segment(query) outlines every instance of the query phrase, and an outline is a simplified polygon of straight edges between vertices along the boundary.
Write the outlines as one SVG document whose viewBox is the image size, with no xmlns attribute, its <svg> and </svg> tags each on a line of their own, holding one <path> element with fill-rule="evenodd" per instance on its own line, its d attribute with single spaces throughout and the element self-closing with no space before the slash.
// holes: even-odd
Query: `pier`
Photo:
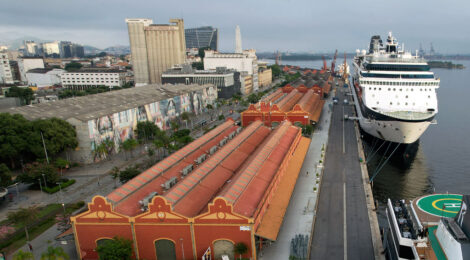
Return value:
<svg viewBox="0 0 470 260">
<path fill-rule="evenodd" d="M 362 144 L 359 137 L 358 124 L 352 120 L 344 120 L 344 115 L 354 116 L 353 100 L 348 88 L 338 87 L 335 92 L 339 102 L 333 106 L 333 112 L 330 126 L 323 173 L 316 207 L 309 253 L 310 259 L 384 259 L 380 235 L 371 189 L 368 180 L 367 170 L 362 149 Z"/>
</svg>

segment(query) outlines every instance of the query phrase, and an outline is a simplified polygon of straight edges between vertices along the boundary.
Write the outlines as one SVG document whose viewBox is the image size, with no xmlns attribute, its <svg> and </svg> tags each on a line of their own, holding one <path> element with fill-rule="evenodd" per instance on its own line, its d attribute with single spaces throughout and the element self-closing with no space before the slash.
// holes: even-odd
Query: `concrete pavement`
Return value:
<svg viewBox="0 0 470 260">
<path fill-rule="evenodd" d="M 326 153 L 325 169 L 321 185 L 318 209 L 312 241 L 311 254 L 311 259 L 374 259 L 374 252 L 365 193 L 363 184 L 358 152 L 356 132 L 354 122 L 349 120 L 343 121 L 344 114 L 352 115 L 353 111 L 353 106 L 344 104 L 342 101 L 347 98 L 352 101 L 342 92 L 346 89 L 338 88 L 337 96 L 341 102 L 333 107 L 332 124 L 329 135 L 328 147 Z"/>
</svg>

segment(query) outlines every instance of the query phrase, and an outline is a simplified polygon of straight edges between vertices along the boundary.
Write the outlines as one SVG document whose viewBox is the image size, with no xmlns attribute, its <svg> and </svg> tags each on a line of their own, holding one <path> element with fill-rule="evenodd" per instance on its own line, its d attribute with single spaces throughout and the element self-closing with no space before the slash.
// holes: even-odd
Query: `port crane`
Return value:
<svg viewBox="0 0 470 260">
<path fill-rule="evenodd" d="M 331 73 L 334 77 L 335 75 L 335 68 L 336 62 L 338 51 L 337 49 L 336 49 L 333 60 L 331 66 Z"/>
</svg>

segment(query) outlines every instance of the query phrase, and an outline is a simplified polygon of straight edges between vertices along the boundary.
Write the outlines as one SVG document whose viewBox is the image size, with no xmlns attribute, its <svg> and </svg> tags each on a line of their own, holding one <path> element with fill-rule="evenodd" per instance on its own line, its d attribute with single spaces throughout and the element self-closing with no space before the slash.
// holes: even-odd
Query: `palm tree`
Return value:
<svg viewBox="0 0 470 260">
<path fill-rule="evenodd" d="M 62 247 L 55 247 L 49 246 L 46 252 L 42 253 L 40 260 L 67 260 L 71 258 L 64 252 L 64 251 Z"/>
<path fill-rule="evenodd" d="M 238 242 L 240 243 L 235 244 L 234 248 L 234 252 L 237 254 L 239 254 L 239 258 L 241 259 L 241 256 L 247 252 L 248 250 L 247 246 L 242 242 Z"/>
<path fill-rule="evenodd" d="M 20 249 L 13 255 L 13 260 L 32 260 L 33 258 L 33 254 L 30 252 L 25 252 Z"/>
</svg>

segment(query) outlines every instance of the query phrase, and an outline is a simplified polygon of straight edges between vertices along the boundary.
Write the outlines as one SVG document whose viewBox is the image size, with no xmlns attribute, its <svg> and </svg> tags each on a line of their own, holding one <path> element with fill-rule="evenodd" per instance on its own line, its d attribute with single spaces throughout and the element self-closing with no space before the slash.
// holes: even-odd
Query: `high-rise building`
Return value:
<svg viewBox="0 0 470 260">
<path fill-rule="evenodd" d="M 42 43 L 42 47 L 44 55 L 49 56 L 59 56 L 60 54 L 59 42 L 57 41 L 52 41 L 54 42 L 50 42 Z"/>
<path fill-rule="evenodd" d="M 73 44 L 72 47 L 72 57 L 83 58 L 85 56 L 84 53 L 84 47 L 82 45 L 78 44 Z"/>
<path fill-rule="evenodd" d="M 218 29 L 210 26 L 201 27 L 195 28 L 185 29 L 186 48 L 198 48 L 196 49 L 208 47 L 213 50 L 218 50 Z"/>
<path fill-rule="evenodd" d="M 242 42 L 240 28 L 237 24 L 235 32 L 236 39 L 235 48 L 235 53 L 242 53 Z"/>
<path fill-rule="evenodd" d="M 10 63 L 8 58 L 8 54 L 3 52 L 4 53 L 0 53 L 0 84 L 12 84 L 14 83 L 13 78 L 12 69 L 11 71 Z"/>
<path fill-rule="evenodd" d="M 33 41 L 24 41 L 25 51 L 24 55 L 27 56 L 34 56 L 38 55 L 38 49 L 39 49 L 37 44 Z"/>
<path fill-rule="evenodd" d="M 61 41 L 60 44 L 60 57 L 63 58 L 68 58 L 72 57 L 72 43 L 69 41 Z"/>
<path fill-rule="evenodd" d="M 182 19 L 171 19 L 169 24 L 151 24 L 154 22 L 150 19 L 125 19 L 128 25 L 129 37 L 134 75 L 134 80 L 137 87 L 151 83 L 160 83 L 162 73 L 174 65 L 184 63 L 185 59 L 185 54 L 186 48 L 184 30 L 184 23 Z"/>
</svg>

